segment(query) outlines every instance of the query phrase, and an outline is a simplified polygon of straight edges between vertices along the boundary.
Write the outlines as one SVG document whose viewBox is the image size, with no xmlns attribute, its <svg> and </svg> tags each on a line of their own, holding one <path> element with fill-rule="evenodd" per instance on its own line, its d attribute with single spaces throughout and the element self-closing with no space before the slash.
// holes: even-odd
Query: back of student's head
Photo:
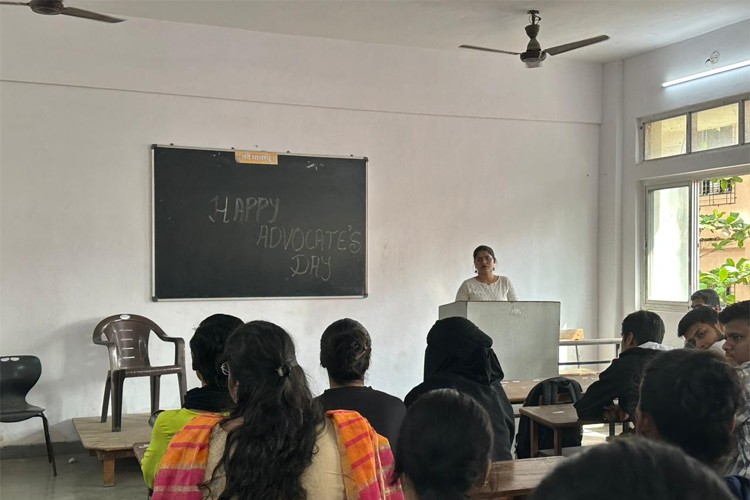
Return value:
<svg viewBox="0 0 750 500">
<path fill-rule="evenodd" d="M 750 323 L 750 300 L 745 300 L 729 306 L 719 313 L 718 318 L 721 324 L 726 324 L 736 320 L 743 320 L 748 323 Z"/>
<path fill-rule="evenodd" d="M 421 500 L 456 500 L 466 498 L 466 494 L 484 481 L 489 467 L 493 445 L 493 434 L 488 414 L 475 400 L 452 389 L 440 389 L 423 394 L 409 407 L 399 435 L 395 467 L 396 475 L 405 475 L 411 482 Z"/>
<path fill-rule="evenodd" d="M 321 365 L 327 370 L 329 375 L 335 382 L 342 383 L 364 380 L 364 376 L 370 365 L 371 345 L 371 338 L 365 327 L 353 319 L 345 318 L 336 321 L 326 328 L 322 335 L 320 343 L 321 348 L 320 357 Z"/>
<path fill-rule="evenodd" d="M 718 318 L 719 314 L 713 308 L 702 306 L 701 307 L 697 307 L 688 312 L 680 321 L 678 325 L 678 337 L 683 337 L 692 326 L 699 323 L 710 325 L 715 325 L 719 322 Z"/>
<path fill-rule="evenodd" d="M 640 412 L 637 424 L 638 433 L 664 440 L 678 446 L 691 456 L 711 466 L 715 465 L 730 451 L 733 440 L 732 428 L 735 414 L 743 399 L 740 382 L 736 373 L 720 355 L 710 351 L 678 349 L 656 356 L 645 370 L 641 384 L 639 408 Z"/>
<path fill-rule="evenodd" d="M 730 500 L 732 496 L 722 480 L 710 469 L 673 446 L 636 437 L 617 439 L 610 443 L 596 446 L 562 462 L 544 479 L 531 495 L 530 500 L 691 500 Z"/>
<path fill-rule="evenodd" d="M 712 308 L 716 308 L 720 307 L 720 300 L 719 296 L 715 290 L 711 289 L 701 289 L 703 290 L 698 290 L 692 294 L 690 298 L 691 302 L 699 301 L 703 303 L 703 305 L 708 306 Z"/>
<path fill-rule="evenodd" d="M 221 498 L 271 498 L 275 499 L 304 498 L 305 490 L 302 484 L 302 475 L 310 464 L 315 447 L 317 434 L 324 418 L 320 407 L 313 399 L 304 370 L 297 363 L 294 343 L 291 337 L 283 328 L 267 321 L 252 321 L 235 329 L 226 342 L 225 355 L 229 373 L 230 386 L 236 404 L 227 420 L 240 423 L 229 431 L 220 464 L 226 473 L 226 486 Z M 210 489 L 217 475 L 218 466 L 205 486 Z"/>
<path fill-rule="evenodd" d="M 192 357 L 192 369 L 198 372 L 205 384 L 221 387 L 227 387 L 227 378 L 220 370 L 226 341 L 232 331 L 244 323 L 240 319 L 230 315 L 222 314 L 215 314 L 203 320 L 195 332 L 189 343 Z"/>
<path fill-rule="evenodd" d="M 665 327 L 663 322 L 659 315 L 650 311 L 640 310 L 626 316 L 622 323 L 622 334 L 633 333 L 637 346 L 649 341 L 657 343 L 661 343 L 663 339 L 665 331 Z"/>
</svg>

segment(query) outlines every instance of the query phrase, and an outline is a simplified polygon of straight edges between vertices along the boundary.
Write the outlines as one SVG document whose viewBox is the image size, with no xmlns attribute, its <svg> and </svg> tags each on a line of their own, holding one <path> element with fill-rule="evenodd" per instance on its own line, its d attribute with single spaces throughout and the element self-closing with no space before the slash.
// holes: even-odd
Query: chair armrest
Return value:
<svg viewBox="0 0 750 500">
<path fill-rule="evenodd" d="M 184 358 L 185 360 L 184 348 L 185 342 L 183 338 L 178 337 L 160 336 L 160 339 L 166 342 L 170 342 L 175 344 L 175 365 L 182 366 L 184 367 Z"/>
</svg>

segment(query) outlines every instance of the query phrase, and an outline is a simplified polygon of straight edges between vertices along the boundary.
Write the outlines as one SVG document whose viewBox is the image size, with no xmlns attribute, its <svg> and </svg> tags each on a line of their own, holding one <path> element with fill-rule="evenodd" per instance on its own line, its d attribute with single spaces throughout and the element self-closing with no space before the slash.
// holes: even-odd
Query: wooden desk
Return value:
<svg viewBox="0 0 750 500">
<path fill-rule="evenodd" d="M 538 452 L 538 425 L 543 425 L 553 430 L 554 450 L 554 455 L 561 455 L 562 451 L 562 430 L 568 428 L 577 427 L 582 425 L 606 423 L 610 423 L 610 434 L 614 433 L 615 422 L 606 422 L 603 420 L 579 420 L 574 404 L 558 404 L 554 405 L 522 407 L 519 410 L 520 414 L 529 417 L 531 422 L 530 431 L 530 452 L 532 457 L 536 456 Z"/>
<path fill-rule="evenodd" d="M 111 432 L 111 422 L 100 423 L 100 417 L 73 418 L 73 423 L 83 445 L 91 455 L 95 455 L 102 462 L 103 472 L 103 486 L 115 486 L 115 463 L 118 458 L 135 457 L 134 444 L 150 441 L 152 428 L 148 425 L 149 414 L 122 415 L 122 416 L 122 430 L 118 432 Z"/>
<path fill-rule="evenodd" d="M 495 462 L 491 466 L 487 482 L 479 491 L 470 496 L 474 499 L 495 499 L 507 497 L 516 498 L 523 498 L 531 493 L 550 472 L 566 458 L 556 456 L 554 457 L 536 458 Z"/>
<path fill-rule="evenodd" d="M 535 379 L 533 380 L 503 380 L 501 384 L 512 404 L 524 403 L 531 389 L 543 379 Z M 578 381 L 584 393 L 592 383 L 598 380 L 598 374 L 590 375 L 560 375 Z"/>
</svg>

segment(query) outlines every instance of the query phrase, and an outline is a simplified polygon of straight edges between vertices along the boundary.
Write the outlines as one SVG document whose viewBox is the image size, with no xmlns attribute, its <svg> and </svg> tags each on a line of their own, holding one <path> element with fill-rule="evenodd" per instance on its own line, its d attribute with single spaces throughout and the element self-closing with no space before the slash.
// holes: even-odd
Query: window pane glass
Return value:
<svg viewBox="0 0 750 500">
<path fill-rule="evenodd" d="M 699 216 L 699 279 L 702 287 L 712 288 L 718 293 L 725 304 L 737 301 L 750 300 L 750 284 L 744 284 L 745 279 L 750 273 L 750 239 L 745 237 L 750 218 L 750 175 L 743 176 L 710 178 L 699 181 L 701 186 Z M 742 240 L 742 246 L 737 245 Z"/>
<path fill-rule="evenodd" d="M 686 115 L 680 116 L 658 121 L 647 123 L 644 130 L 644 159 L 646 160 L 677 155 L 686 153 L 687 119 Z"/>
<path fill-rule="evenodd" d="M 693 152 L 729 146 L 738 144 L 739 132 L 739 102 L 728 105 L 692 113 L 692 130 L 691 147 Z"/>
<path fill-rule="evenodd" d="M 750 100 L 744 102 L 744 130 L 745 134 L 744 143 L 750 143 Z"/>
<path fill-rule="evenodd" d="M 690 196 L 690 186 L 649 190 L 649 205 L 647 263 L 647 300 L 658 301 L 686 302 L 690 296 L 689 283 L 689 274 L 690 254 L 689 250 Z"/>
</svg>

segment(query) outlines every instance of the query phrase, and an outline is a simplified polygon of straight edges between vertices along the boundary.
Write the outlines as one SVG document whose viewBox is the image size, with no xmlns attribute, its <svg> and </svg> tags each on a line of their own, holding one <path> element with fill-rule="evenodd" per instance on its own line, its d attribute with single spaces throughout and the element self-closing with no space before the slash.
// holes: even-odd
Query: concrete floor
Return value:
<svg viewBox="0 0 750 500">
<path fill-rule="evenodd" d="M 139 466 L 135 459 L 117 459 L 115 475 L 117 484 L 113 487 L 102 487 L 102 463 L 87 454 L 56 456 L 58 476 L 53 477 L 52 468 L 45 457 L 0 460 L 0 499 L 40 500 L 44 499 L 67 500 L 94 500 L 147 499 L 147 492 Z M 67 462 L 71 456 L 76 459 L 75 463 Z"/>
</svg>

